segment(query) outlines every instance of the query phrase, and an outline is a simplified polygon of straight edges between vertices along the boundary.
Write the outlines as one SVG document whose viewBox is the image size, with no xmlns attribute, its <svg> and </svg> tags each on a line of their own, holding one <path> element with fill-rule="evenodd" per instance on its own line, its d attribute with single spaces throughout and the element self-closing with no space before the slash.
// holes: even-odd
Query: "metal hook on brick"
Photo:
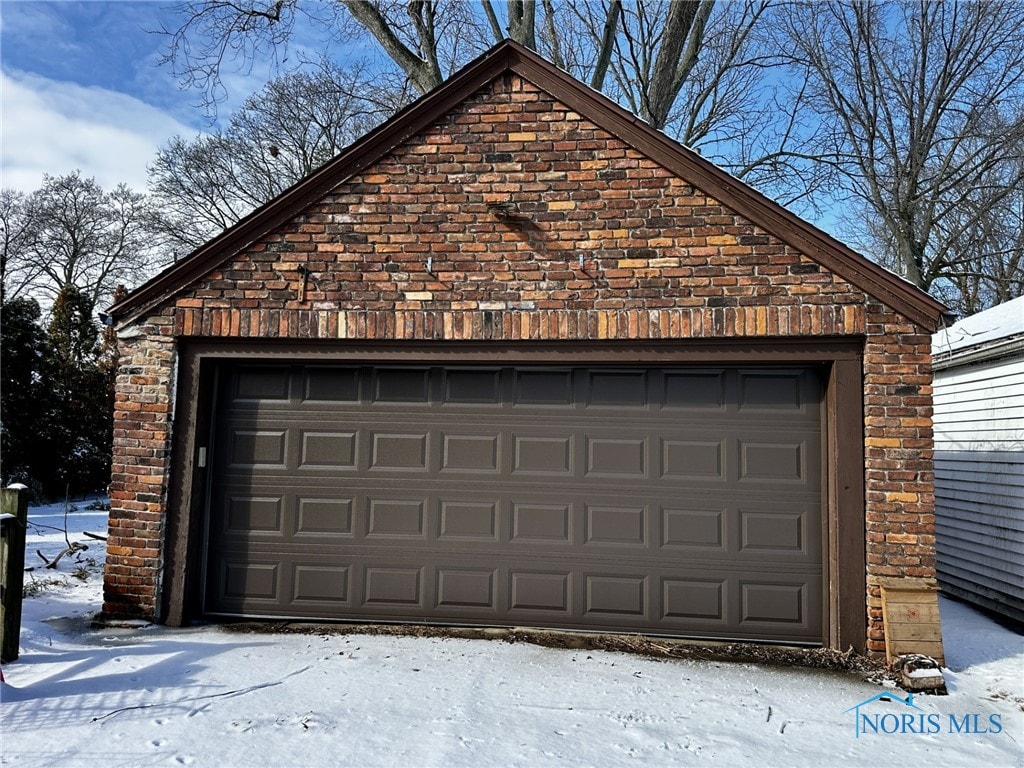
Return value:
<svg viewBox="0 0 1024 768">
<path fill-rule="evenodd" d="M 433 268 L 433 257 L 428 254 L 426 265 L 426 272 L 431 275 L 434 275 Z"/>
<path fill-rule="evenodd" d="M 299 302 L 305 302 L 309 277 L 310 273 L 308 268 L 305 265 L 299 264 L 297 270 L 302 279 L 299 295 Z"/>
</svg>

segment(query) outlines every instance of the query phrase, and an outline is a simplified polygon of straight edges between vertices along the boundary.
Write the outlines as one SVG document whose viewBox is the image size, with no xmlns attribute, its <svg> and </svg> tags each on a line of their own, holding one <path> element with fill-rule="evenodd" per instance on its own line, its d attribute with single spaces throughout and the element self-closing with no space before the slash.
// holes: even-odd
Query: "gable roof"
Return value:
<svg viewBox="0 0 1024 768">
<path fill-rule="evenodd" d="M 514 72 L 592 122 L 755 224 L 879 301 L 933 332 L 946 309 L 942 304 L 900 277 L 877 265 L 690 150 L 521 45 L 506 39 L 463 68 L 438 88 L 412 104 L 347 148 L 332 160 L 183 259 L 152 278 L 109 309 L 114 318 L 144 311 L 175 293 L 282 224 L 353 175 L 358 174 L 505 72 Z"/>
</svg>

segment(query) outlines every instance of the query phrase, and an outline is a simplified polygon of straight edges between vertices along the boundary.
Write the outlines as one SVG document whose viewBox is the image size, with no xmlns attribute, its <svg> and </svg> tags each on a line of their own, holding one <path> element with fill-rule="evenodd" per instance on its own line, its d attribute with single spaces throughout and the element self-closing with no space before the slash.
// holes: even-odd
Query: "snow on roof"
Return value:
<svg viewBox="0 0 1024 768">
<path fill-rule="evenodd" d="M 1017 336 L 1024 336 L 1024 295 L 966 318 L 934 334 L 932 338 L 932 349 L 933 355 L 945 354 L 1002 341 Z"/>
</svg>

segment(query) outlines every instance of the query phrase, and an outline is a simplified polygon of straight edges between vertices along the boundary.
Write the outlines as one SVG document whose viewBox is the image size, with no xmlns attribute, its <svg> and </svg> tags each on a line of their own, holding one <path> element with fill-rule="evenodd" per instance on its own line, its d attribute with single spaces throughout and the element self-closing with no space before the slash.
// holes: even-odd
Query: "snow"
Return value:
<svg viewBox="0 0 1024 768">
<path fill-rule="evenodd" d="M 90 548 L 62 558 L 56 571 L 43 568 L 36 549 L 51 559 L 66 546 L 62 505 L 30 509 L 28 574 L 20 660 L 5 666 L 0 727 L 0 762 L 5 766 L 181 766 L 673 766 L 698 765 L 816 766 L 863 765 L 1021 766 L 1024 753 L 1024 637 L 963 604 L 941 599 L 949 697 L 914 694 L 914 711 L 897 700 L 865 703 L 860 711 L 911 718 L 911 726 L 937 722 L 940 732 L 855 732 L 856 707 L 882 690 L 852 674 L 741 663 L 657 659 L 609 652 L 553 649 L 501 641 L 329 634 L 245 634 L 219 626 L 91 628 L 90 618 L 100 609 L 103 542 L 83 537 L 80 531 L 105 532 L 106 513 L 78 506 L 67 515 L 69 538 Z M 978 731 L 997 720 L 1000 732 L 948 732 L 948 715 L 977 714 Z"/>
<path fill-rule="evenodd" d="M 963 319 L 949 327 L 941 330 L 933 335 L 932 350 L 935 356 L 981 345 L 1024 334 L 1024 297 L 1019 297 Z"/>
</svg>

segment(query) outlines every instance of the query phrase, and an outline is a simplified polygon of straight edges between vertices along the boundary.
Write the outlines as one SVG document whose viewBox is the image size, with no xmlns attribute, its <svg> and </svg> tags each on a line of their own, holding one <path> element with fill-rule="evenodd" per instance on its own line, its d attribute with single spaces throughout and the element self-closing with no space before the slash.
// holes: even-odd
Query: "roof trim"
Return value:
<svg viewBox="0 0 1024 768">
<path fill-rule="evenodd" d="M 983 363 L 1014 357 L 1024 360 L 1024 335 L 1002 339 L 992 343 L 963 348 L 949 352 L 933 350 L 932 355 L 933 361 L 932 366 L 933 372 Z"/>
<path fill-rule="evenodd" d="M 177 263 L 152 278 L 108 310 L 116 318 L 148 310 L 291 218 L 299 211 L 353 175 L 359 173 L 504 72 L 513 71 L 645 155 L 690 182 L 731 209 L 878 300 L 932 332 L 939 326 L 946 307 L 924 292 L 861 255 L 638 118 L 521 45 L 506 39 L 463 68 L 437 89 L 417 100 L 295 185 Z"/>
</svg>

